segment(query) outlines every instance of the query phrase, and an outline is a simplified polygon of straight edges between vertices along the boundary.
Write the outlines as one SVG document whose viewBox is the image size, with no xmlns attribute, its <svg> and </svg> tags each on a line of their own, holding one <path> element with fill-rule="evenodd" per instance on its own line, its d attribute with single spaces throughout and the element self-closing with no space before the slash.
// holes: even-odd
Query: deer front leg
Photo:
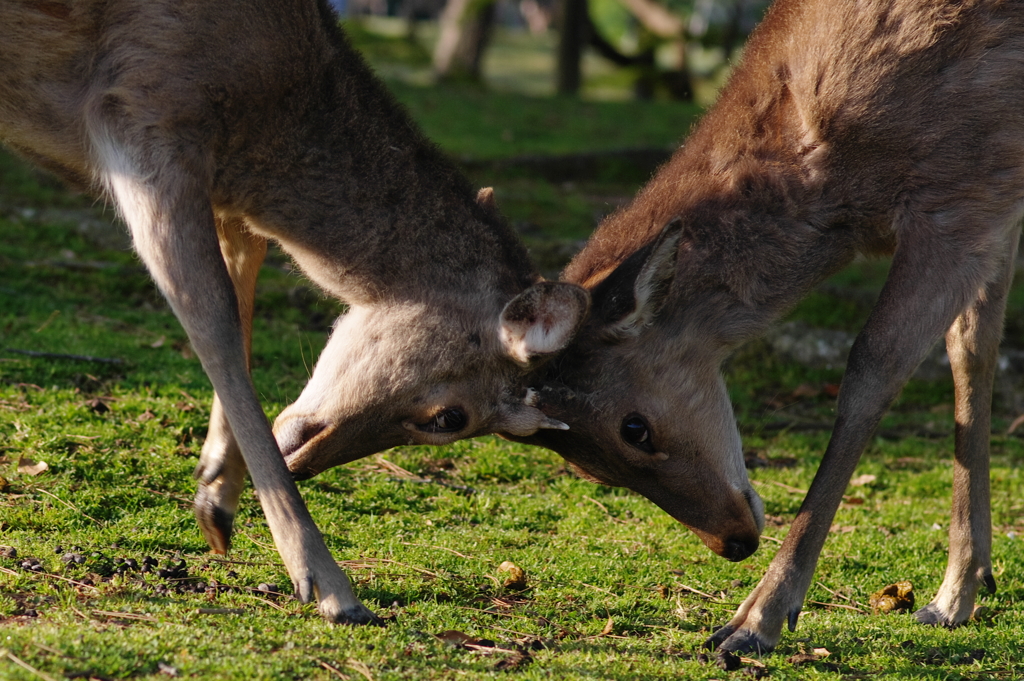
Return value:
<svg viewBox="0 0 1024 681">
<path fill-rule="evenodd" d="M 999 278 L 984 289 L 977 301 L 956 320 L 946 335 L 946 344 L 955 383 L 955 414 L 956 426 L 952 508 L 949 531 L 949 557 L 943 582 L 934 599 L 914 614 L 919 622 L 932 625 L 955 626 L 966 622 L 972 614 L 977 593 L 983 585 L 993 594 L 996 590 L 991 561 L 991 518 L 989 484 L 989 455 L 992 389 L 996 370 L 1007 294 L 1012 279 L 1018 232 L 1013 230 L 1012 243 L 1007 246 L 1008 258 Z"/>
<path fill-rule="evenodd" d="M 872 394 L 869 388 L 858 389 L 858 381 L 852 381 L 848 371 L 839 398 L 839 413 L 828 448 L 808 493 L 782 545 L 761 581 L 744 601 L 731 621 L 712 635 L 705 643 L 705 647 L 730 652 L 767 652 L 773 649 L 780 639 L 784 622 L 794 630 L 822 548 L 846 487 L 863 449 L 878 423 L 888 400 L 862 412 L 851 414 L 850 401 L 863 401 Z M 870 351 L 862 333 L 851 352 L 851 364 L 856 353 L 863 357 Z"/>
<path fill-rule="evenodd" d="M 852 348 L 837 404 L 837 417 L 833 433 L 816 476 L 784 542 L 765 575 L 729 623 L 708 639 L 705 646 L 731 652 L 769 651 L 778 643 L 784 622 L 793 631 L 822 548 L 841 498 L 862 452 L 886 410 L 937 339 L 976 294 L 978 272 L 983 272 L 985 263 L 971 262 L 956 245 L 914 243 L 913 234 L 926 234 L 928 229 L 919 229 L 902 239 L 877 305 Z"/>
<path fill-rule="evenodd" d="M 212 550 L 217 553 L 228 553 L 233 524 L 246 474 L 245 463 L 219 398 L 215 393 L 208 432 L 194 475 L 200 483 L 194 504 L 194 511 L 201 530 Z M 249 232 L 243 220 L 232 218 L 217 221 L 217 229 L 222 256 L 235 289 L 248 369 L 250 363 L 252 325 L 256 280 L 267 250 L 266 240 Z"/>
<path fill-rule="evenodd" d="M 317 597 L 320 614 L 332 622 L 369 623 L 376 617 L 355 598 L 348 579 L 334 561 L 301 498 L 283 460 L 247 371 L 245 347 L 234 287 L 221 254 L 207 192 L 208 182 L 185 170 L 210 167 L 201 152 L 191 152 L 180 140 L 153 139 L 158 134 L 169 134 L 156 126 L 141 130 L 121 130 L 101 117 L 90 127 L 100 175 L 115 198 L 132 233 L 136 249 L 180 320 L 218 395 L 259 495 L 274 541 L 294 585 L 296 596 L 305 602 Z M 116 111 L 115 101 L 105 101 L 103 111 Z"/>
</svg>

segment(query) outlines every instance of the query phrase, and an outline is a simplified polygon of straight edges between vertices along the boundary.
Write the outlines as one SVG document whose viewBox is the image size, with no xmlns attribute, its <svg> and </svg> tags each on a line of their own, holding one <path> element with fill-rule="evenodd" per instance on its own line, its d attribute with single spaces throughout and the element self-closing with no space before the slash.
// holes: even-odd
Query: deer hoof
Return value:
<svg viewBox="0 0 1024 681">
<path fill-rule="evenodd" d="M 320 609 L 322 615 L 329 621 L 335 624 L 351 625 L 356 626 L 384 626 L 385 622 L 373 612 L 358 602 L 356 605 L 334 612 L 325 612 L 323 608 Z"/>
<path fill-rule="evenodd" d="M 349 610 L 344 613 L 344 620 L 339 622 L 340 623 L 355 625 L 376 626 L 381 627 L 385 626 L 385 621 L 367 608 L 361 606 L 358 608 L 354 608 Z"/>
<path fill-rule="evenodd" d="M 208 544 L 214 553 L 226 554 L 230 547 L 230 542 L 235 514 L 218 505 L 206 486 L 202 485 L 198 489 L 194 503 L 194 510 L 198 524 Z"/>
<path fill-rule="evenodd" d="M 760 635 L 755 632 L 748 629 L 740 629 L 732 634 L 725 640 L 718 645 L 717 650 L 720 656 L 723 653 L 733 653 L 737 654 L 748 653 L 764 654 L 769 652 L 775 647 L 762 639 Z"/>
<path fill-rule="evenodd" d="M 703 647 L 704 649 L 714 651 L 735 632 L 735 628 L 729 625 L 725 625 L 715 630 L 712 635 L 704 642 Z"/>
<path fill-rule="evenodd" d="M 208 465 L 201 457 L 193 472 L 193 478 L 203 484 L 209 485 L 213 483 L 221 474 L 224 468 L 222 459 L 212 465 Z"/>
<path fill-rule="evenodd" d="M 931 603 L 926 606 L 918 610 L 914 613 L 914 617 L 919 623 L 930 626 L 943 626 L 951 629 L 959 624 L 951 621 L 945 617 L 934 603 Z"/>
</svg>

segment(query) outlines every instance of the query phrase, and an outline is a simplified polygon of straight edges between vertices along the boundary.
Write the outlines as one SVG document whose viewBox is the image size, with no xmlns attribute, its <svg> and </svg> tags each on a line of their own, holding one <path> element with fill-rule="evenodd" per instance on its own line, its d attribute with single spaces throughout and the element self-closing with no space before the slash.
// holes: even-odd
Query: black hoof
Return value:
<svg viewBox="0 0 1024 681">
<path fill-rule="evenodd" d="M 719 657 L 725 653 L 743 654 L 750 653 L 763 654 L 771 651 L 773 647 L 762 641 L 758 635 L 750 630 L 741 629 L 722 636 L 723 632 L 731 627 L 724 627 L 717 631 L 704 644 L 705 648 L 718 651 Z"/>
<path fill-rule="evenodd" d="M 953 628 L 957 625 L 946 620 L 938 609 L 934 604 L 930 604 L 913 613 L 915 618 L 920 624 L 931 626 L 941 626 L 949 628 Z"/>
<path fill-rule="evenodd" d="M 206 497 L 203 486 L 199 488 L 194 504 L 194 511 L 201 530 L 208 544 L 214 553 L 225 554 L 229 552 L 235 514 L 216 505 Z"/>
<path fill-rule="evenodd" d="M 704 642 L 702 647 L 707 650 L 717 650 L 718 646 L 731 636 L 735 630 L 731 626 L 727 625 L 715 630 L 712 635 Z"/>
<path fill-rule="evenodd" d="M 350 608 L 342 613 L 334 623 L 357 626 L 375 626 L 382 627 L 386 625 L 385 621 L 367 608 L 361 606 L 356 608 Z"/>
</svg>

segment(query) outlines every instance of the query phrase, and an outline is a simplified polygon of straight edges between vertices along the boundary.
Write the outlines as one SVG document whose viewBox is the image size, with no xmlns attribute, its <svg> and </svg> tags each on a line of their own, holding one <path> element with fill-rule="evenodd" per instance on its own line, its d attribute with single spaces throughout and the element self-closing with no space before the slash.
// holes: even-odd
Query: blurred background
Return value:
<svg viewBox="0 0 1024 681">
<path fill-rule="evenodd" d="M 710 100 L 723 72 L 769 4 L 767 0 L 330 0 L 338 13 L 348 24 L 380 39 L 397 38 L 409 43 L 400 64 L 381 65 L 386 75 L 421 85 L 454 80 L 472 82 L 497 89 L 536 95 L 557 94 L 607 100 L 668 98 L 681 101 Z"/>
<path fill-rule="evenodd" d="M 704 106 L 712 101 L 748 36 L 769 3 L 765 0 L 442 0 L 332 0 L 350 37 L 434 141 L 460 162 L 465 171 L 480 185 L 495 185 L 499 205 L 527 241 L 544 274 L 554 277 L 601 219 L 630 198 L 679 144 Z"/>
</svg>

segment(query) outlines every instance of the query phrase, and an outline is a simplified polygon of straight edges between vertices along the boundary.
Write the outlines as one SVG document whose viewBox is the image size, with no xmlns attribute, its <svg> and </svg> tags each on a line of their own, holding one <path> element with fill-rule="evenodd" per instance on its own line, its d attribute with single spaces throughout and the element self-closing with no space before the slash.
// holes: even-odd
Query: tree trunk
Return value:
<svg viewBox="0 0 1024 681">
<path fill-rule="evenodd" d="M 581 87 L 581 63 L 582 53 L 587 41 L 588 17 L 587 0 L 565 0 L 565 4 L 560 33 L 557 70 L 557 90 L 559 94 L 576 95 Z"/>
<path fill-rule="evenodd" d="M 434 72 L 442 79 L 456 79 L 461 78 L 476 81 L 481 80 L 481 70 L 482 58 L 491 38 L 495 14 L 495 2 L 491 0 L 449 0 L 440 16 L 440 33 L 433 57 Z"/>
</svg>

